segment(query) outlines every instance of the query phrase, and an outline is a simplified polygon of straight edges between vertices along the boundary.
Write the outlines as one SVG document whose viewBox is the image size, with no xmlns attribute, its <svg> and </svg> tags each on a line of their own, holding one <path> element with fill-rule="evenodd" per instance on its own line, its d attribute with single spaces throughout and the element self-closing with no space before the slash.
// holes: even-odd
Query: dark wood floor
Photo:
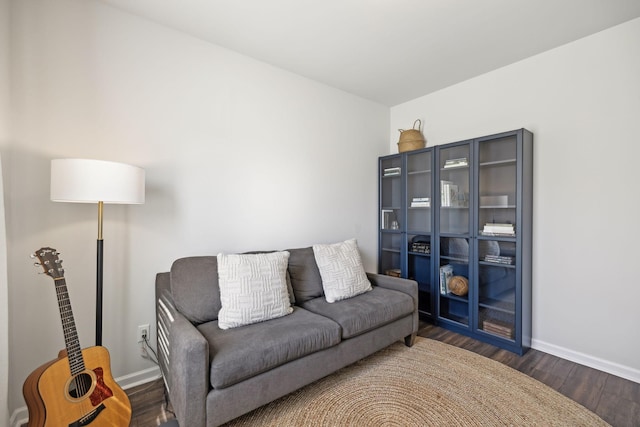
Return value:
<svg viewBox="0 0 640 427">
<path fill-rule="evenodd" d="M 640 384 L 581 365 L 532 349 L 522 356 L 518 356 L 512 353 L 429 324 L 424 324 L 418 335 L 436 340 L 468 350 L 502 363 L 528 375 L 547 385 L 592 411 L 614 427 L 640 427 Z"/>
<path fill-rule="evenodd" d="M 521 357 L 501 349 L 429 324 L 424 323 L 418 335 L 444 342 L 476 353 L 495 360 L 531 376 L 591 410 L 614 427 L 640 427 L 640 384 L 608 374 L 532 349 Z M 173 414 L 165 408 L 162 381 L 157 381 L 128 390 L 133 411 L 132 427 L 146 427 L 157 426 L 168 420 L 173 418 Z"/>
</svg>

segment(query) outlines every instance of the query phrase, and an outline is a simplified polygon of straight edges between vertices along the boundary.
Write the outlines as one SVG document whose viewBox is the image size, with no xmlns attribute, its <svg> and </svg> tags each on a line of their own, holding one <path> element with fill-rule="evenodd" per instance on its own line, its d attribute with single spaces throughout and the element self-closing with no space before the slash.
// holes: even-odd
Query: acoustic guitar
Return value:
<svg viewBox="0 0 640 427">
<path fill-rule="evenodd" d="M 113 379 L 110 368 L 110 357 L 107 349 L 101 346 L 97 346 L 81 349 L 79 342 L 61 261 L 57 250 L 47 247 L 38 250 L 33 256 L 40 261 L 35 265 L 43 267 L 45 274 L 53 278 L 55 286 L 64 335 L 66 349 L 59 352 L 57 359 L 48 362 L 33 371 L 27 378 L 23 386 L 23 394 L 28 407 L 29 417 L 28 427 L 78 427 L 82 426 L 101 427 L 129 427 L 131 416 L 130 402 L 126 394 Z"/>
</svg>

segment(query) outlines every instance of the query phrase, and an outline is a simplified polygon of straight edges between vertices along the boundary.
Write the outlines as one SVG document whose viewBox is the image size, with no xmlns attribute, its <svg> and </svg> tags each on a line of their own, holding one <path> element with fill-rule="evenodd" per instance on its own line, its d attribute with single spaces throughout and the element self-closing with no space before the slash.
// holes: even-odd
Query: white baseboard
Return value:
<svg viewBox="0 0 640 427">
<path fill-rule="evenodd" d="M 19 408 L 15 410 L 9 420 L 10 426 L 15 427 L 19 427 L 24 424 L 28 423 L 28 411 L 26 406 Z"/>
<path fill-rule="evenodd" d="M 136 372 L 116 378 L 115 379 L 119 386 L 124 390 L 153 381 L 161 377 L 161 372 L 158 366 Z M 28 422 L 28 410 L 26 406 L 18 408 L 12 413 L 10 420 L 10 426 L 15 427 L 19 427 Z"/>
<path fill-rule="evenodd" d="M 636 369 L 592 356 L 552 344 L 543 341 L 532 339 L 532 348 L 576 363 L 586 366 L 617 376 L 640 384 L 640 370 Z"/>
<path fill-rule="evenodd" d="M 120 377 L 116 378 L 115 380 L 122 389 L 127 390 L 127 389 L 153 381 L 161 377 L 161 373 L 159 367 L 155 366 L 150 368 Z"/>
</svg>

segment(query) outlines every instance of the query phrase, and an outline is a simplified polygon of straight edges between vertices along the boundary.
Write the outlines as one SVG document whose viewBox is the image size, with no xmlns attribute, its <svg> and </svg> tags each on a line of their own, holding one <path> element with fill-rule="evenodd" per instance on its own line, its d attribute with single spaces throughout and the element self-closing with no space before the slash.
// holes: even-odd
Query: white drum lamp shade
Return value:
<svg viewBox="0 0 640 427">
<path fill-rule="evenodd" d="M 87 159 L 53 159 L 51 163 L 50 197 L 52 201 L 63 202 L 95 203 L 102 202 L 109 204 L 143 204 L 145 200 L 145 173 L 144 169 L 127 164 L 107 161 Z"/>
</svg>

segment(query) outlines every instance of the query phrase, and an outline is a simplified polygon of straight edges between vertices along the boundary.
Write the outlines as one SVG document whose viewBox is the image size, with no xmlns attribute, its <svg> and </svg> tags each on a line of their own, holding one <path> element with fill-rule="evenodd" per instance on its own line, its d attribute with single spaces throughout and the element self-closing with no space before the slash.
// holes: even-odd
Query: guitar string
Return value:
<svg viewBox="0 0 640 427">
<path fill-rule="evenodd" d="M 81 411 L 85 417 L 93 411 L 93 406 L 86 395 L 89 391 L 93 381 L 93 377 L 87 375 L 79 342 L 68 291 L 64 277 L 54 278 L 56 285 L 58 303 L 61 316 L 63 331 L 67 353 L 67 357 L 69 364 L 76 395 L 77 402 Z M 65 392 L 69 393 L 70 389 Z"/>
</svg>

